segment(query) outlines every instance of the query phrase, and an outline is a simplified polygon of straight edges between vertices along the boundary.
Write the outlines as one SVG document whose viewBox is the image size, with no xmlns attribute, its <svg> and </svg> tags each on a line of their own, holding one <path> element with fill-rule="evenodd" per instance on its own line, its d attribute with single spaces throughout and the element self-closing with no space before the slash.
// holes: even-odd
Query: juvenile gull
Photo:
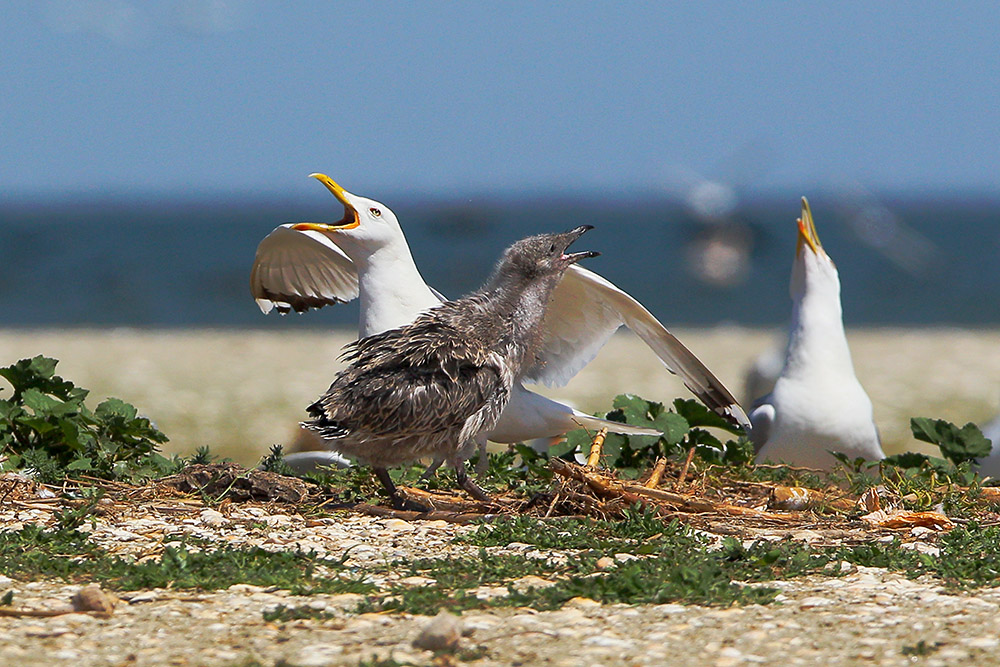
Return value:
<svg viewBox="0 0 1000 667">
<path fill-rule="evenodd" d="M 828 470 L 836 462 L 828 451 L 842 452 L 852 459 L 859 457 L 871 460 L 884 458 L 873 416 L 871 401 L 856 377 L 843 325 L 838 271 L 820 243 L 807 200 L 802 198 L 802 215 L 798 222 L 798 239 L 790 286 L 793 308 L 789 338 L 782 370 L 771 393 L 764 397 L 750 415 L 753 426 L 751 436 L 760 462 L 767 459 Z"/>
<path fill-rule="evenodd" d="M 311 174 L 324 184 L 344 206 L 344 218 L 336 223 L 289 223 L 278 227 L 259 243 L 251 275 L 251 291 L 263 312 L 301 311 L 360 298 L 359 335 L 367 336 L 411 322 L 419 314 L 445 300 L 422 280 L 395 215 L 385 204 L 349 193 L 324 174 Z M 525 372 L 526 381 L 563 386 L 592 359 L 615 331 L 624 324 L 634 331 L 702 402 L 731 421 L 749 429 L 749 422 L 738 402 L 709 369 L 636 300 L 599 275 L 575 265 L 567 271 L 555 291 L 544 322 L 545 335 L 537 355 L 538 362 Z M 508 443 L 547 438 L 581 427 L 631 434 L 658 434 L 648 430 L 596 418 L 516 385 L 509 404 L 495 428 L 480 440 Z"/>
<path fill-rule="evenodd" d="M 402 503 L 385 468 L 424 458 L 443 460 L 455 467 L 459 485 L 480 501 L 488 497 L 467 475 L 463 463 L 476 448 L 478 436 L 493 429 L 519 380 L 532 363 L 543 337 L 542 323 L 551 295 L 566 269 L 581 259 L 598 255 L 591 251 L 566 254 L 568 246 L 591 227 L 582 226 L 566 233 L 535 236 L 519 241 L 506 250 L 485 287 L 465 298 L 440 304 L 407 325 L 358 340 L 344 348 L 349 367 L 339 373 L 328 391 L 308 409 L 311 419 L 301 424 L 322 436 L 330 448 L 371 465 L 398 508 Z"/>
</svg>

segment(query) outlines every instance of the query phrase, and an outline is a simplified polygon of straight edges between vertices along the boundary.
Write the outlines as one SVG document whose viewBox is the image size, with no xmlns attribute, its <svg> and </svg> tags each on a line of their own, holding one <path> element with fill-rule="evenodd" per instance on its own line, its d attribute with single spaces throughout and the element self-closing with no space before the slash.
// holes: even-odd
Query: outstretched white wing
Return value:
<svg viewBox="0 0 1000 667">
<path fill-rule="evenodd" d="M 623 325 L 628 327 L 648 345 L 670 371 L 678 375 L 687 387 L 707 406 L 749 430 L 749 421 L 739 403 L 717 377 L 640 303 L 606 279 L 575 264 L 567 271 L 555 292 L 546 313 L 544 342 L 538 356 L 539 363 L 529 370 L 525 377 L 526 381 L 557 385 L 565 384 L 593 359 L 614 332 Z"/>
<path fill-rule="evenodd" d="M 525 374 L 525 381 L 563 386 L 594 358 L 613 333 L 623 325 L 627 326 L 653 350 L 669 370 L 679 376 L 687 387 L 709 407 L 749 430 L 749 421 L 734 397 L 706 366 L 636 300 L 599 275 L 573 264 L 565 274 L 554 294 L 545 318 L 546 335 L 536 365 Z M 292 230 L 290 223 L 279 227 L 260 242 L 251 274 L 251 291 L 264 313 L 276 307 L 279 312 L 302 311 L 351 300 L 358 296 L 358 275 L 353 263 L 329 238 L 317 232 Z"/>
<path fill-rule="evenodd" d="M 292 230 L 289 222 L 278 227 L 262 240 L 258 246 L 250 278 L 251 293 L 265 314 L 275 308 L 283 314 L 293 310 L 298 312 L 353 300 L 359 296 L 359 278 L 353 262 L 329 238 L 318 232 Z"/>
</svg>

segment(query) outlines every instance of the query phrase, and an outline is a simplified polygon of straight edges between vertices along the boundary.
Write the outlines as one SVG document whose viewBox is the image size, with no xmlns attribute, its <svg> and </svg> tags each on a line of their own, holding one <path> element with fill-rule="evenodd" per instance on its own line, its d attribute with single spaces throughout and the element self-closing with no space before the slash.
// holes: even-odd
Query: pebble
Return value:
<svg viewBox="0 0 1000 667">
<path fill-rule="evenodd" d="M 431 578 L 420 576 L 412 576 L 400 579 L 397 583 L 406 586 L 428 586 L 436 584 L 436 580 Z"/>
<path fill-rule="evenodd" d="M 617 563 L 613 558 L 606 556 L 599 558 L 596 562 L 596 566 L 598 569 L 605 570 L 610 569 L 616 567 Z"/>
<path fill-rule="evenodd" d="M 614 648 L 623 649 L 632 647 L 632 643 L 622 639 L 605 635 L 595 635 L 587 638 L 583 640 L 583 644 L 591 646 L 598 646 L 604 648 Z"/>
<path fill-rule="evenodd" d="M 412 643 L 415 648 L 434 651 L 452 651 L 457 647 L 462 635 L 462 627 L 460 618 L 446 611 L 442 610 L 428 623 L 423 627 Z"/>
<path fill-rule="evenodd" d="M 293 661 L 293 664 L 303 667 L 325 667 L 341 655 L 344 651 L 344 647 L 336 644 L 314 644 L 306 647 L 300 650 Z"/>
<path fill-rule="evenodd" d="M 212 527 L 218 527 L 230 522 L 221 512 L 213 509 L 204 509 L 200 515 L 201 521 L 205 524 Z"/>
<path fill-rule="evenodd" d="M 522 593 L 530 589 L 535 589 L 546 588 L 555 585 L 556 582 L 538 577 L 533 575 L 529 575 L 515 580 L 510 583 L 511 587 L 518 592 Z"/>
<path fill-rule="evenodd" d="M 400 519 L 387 519 L 383 525 L 387 530 L 395 532 L 402 532 L 415 530 L 415 526 L 411 523 Z"/>
<path fill-rule="evenodd" d="M 834 601 L 828 598 L 822 597 L 808 597 L 798 602 L 801 609 L 808 609 L 820 607 L 825 607 L 834 604 Z"/>
</svg>

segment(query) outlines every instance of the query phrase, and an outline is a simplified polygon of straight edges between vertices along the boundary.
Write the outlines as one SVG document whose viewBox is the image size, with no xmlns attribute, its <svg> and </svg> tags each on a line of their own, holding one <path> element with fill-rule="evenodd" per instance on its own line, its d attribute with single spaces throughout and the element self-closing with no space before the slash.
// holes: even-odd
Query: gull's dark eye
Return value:
<svg viewBox="0 0 1000 667">
<path fill-rule="evenodd" d="M 381 213 L 380 209 L 373 207 L 369 209 L 369 211 L 373 217 L 377 217 L 375 218 L 381 217 Z"/>
</svg>

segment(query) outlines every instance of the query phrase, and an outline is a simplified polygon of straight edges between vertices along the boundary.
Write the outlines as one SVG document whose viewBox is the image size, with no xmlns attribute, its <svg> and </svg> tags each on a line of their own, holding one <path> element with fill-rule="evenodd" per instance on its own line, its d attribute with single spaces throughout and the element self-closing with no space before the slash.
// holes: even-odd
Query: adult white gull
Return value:
<svg viewBox="0 0 1000 667">
<path fill-rule="evenodd" d="M 250 279 L 251 292 L 263 312 L 304 311 L 360 298 L 359 336 L 365 337 L 412 322 L 420 313 L 441 303 L 445 298 L 423 281 L 395 215 L 385 204 L 349 193 L 325 174 L 310 174 L 325 185 L 344 207 L 344 218 L 335 223 L 290 223 L 279 226 L 259 243 Z M 525 382 L 563 385 L 592 360 L 614 332 L 624 324 L 637 334 L 703 403 L 732 422 L 749 429 L 749 422 L 740 404 L 709 369 L 636 300 L 599 275 L 575 265 L 567 271 L 556 290 L 545 316 L 545 336 L 535 364 L 525 372 Z M 553 437 L 577 428 L 600 429 L 629 434 L 654 435 L 658 432 L 597 418 L 530 391 L 518 384 L 496 427 L 488 435 L 488 439 L 502 444 Z"/>
<path fill-rule="evenodd" d="M 803 197 L 801 217 L 798 221 L 798 238 L 790 285 L 793 307 L 789 338 L 782 370 L 771 393 L 761 399 L 749 416 L 753 426 L 751 437 L 757 451 L 757 459 L 777 461 L 824 469 L 830 469 L 836 462 L 830 451 L 840 452 L 853 459 L 858 457 L 874 460 L 885 458 L 874 421 L 871 401 L 856 377 L 843 325 L 838 270 L 820 243 L 808 202 Z"/>
</svg>

